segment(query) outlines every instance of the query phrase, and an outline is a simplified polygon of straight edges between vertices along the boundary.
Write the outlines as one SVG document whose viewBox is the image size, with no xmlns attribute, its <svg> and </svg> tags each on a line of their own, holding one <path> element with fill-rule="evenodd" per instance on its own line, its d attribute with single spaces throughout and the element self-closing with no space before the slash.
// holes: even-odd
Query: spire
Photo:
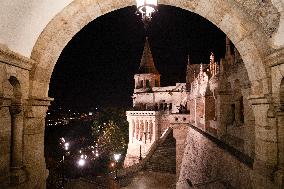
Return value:
<svg viewBox="0 0 284 189">
<path fill-rule="evenodd" d="M 150 73 L 159 74 L 159 73 L 156 68 L 154 64 L 153 58 L 152 55 L 150 48 L 149 42 L 148 41 L 148 37 L 146 37 L 145 45 L 144 47 L 143 54 L 141 60 L 140 66 L 138 72 L 140 74 L 146 73 Z"/>
<path fill-rule="evenodd" d="M 187 72 L 189 73 L 192 68 L 191 69 L 190 56 L 188 54 L 187 61 Z"/>
<path fill-rule="evenodd" d="M 188 56 L 187 59 L 188 57 L 187 64 L 190 65 L 190 57 L 188 53 Z"/>
<path fill-rule="evenodd" d="M 210 64 L 213 63 L 215 63 L 215 57 L 213 52 L 211 52 L 210 57 Z"/>
</svg>

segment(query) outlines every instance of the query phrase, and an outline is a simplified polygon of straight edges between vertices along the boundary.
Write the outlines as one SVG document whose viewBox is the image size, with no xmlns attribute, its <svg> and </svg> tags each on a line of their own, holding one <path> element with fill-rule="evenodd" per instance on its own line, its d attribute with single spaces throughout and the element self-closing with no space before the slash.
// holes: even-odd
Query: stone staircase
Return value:
<svg viewBox="0 0 284 189">
<path fill-rule="evenodd" d="M 173 136 L 173 132 L 172 128 L 168 128 L 162 136 L 155 142 L 154 142 L 147 155 L 142 161 L 129 167 L 122 169 L 118 171 L 118 176 L 120 179 L 120 185 L 122 186 L 126 186 L 131 182 L 132 178 L 140 172 L 142 171 L 161 172 L 175 174 L 176 166 L 176 157 L 175 140 Z M 114 171 L 110 176 L 114 177 Z"/>
<path fill-rule="evenodd" d="M 173 132 L 171 131 L 165 139 L 164 141 L 158 144 L 154 152 L 147 162 L 146 163 L 144 169 L 148 171 L 159 172 L 164 172 L 171 173 L 175 174 L 176 170 L 176 145 L 175 140 L 173 136 Z"/>
</svg>

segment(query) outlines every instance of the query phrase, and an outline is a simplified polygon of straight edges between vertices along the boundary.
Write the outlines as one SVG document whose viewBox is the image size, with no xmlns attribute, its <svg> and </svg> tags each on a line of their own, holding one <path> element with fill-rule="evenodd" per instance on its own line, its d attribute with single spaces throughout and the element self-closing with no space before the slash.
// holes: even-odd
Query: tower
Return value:
<svg viewBox="0 0 284 189">
<path fill-rule="evenodd" d="M 147 37 L 146 39 L 143 52 L 143 53 L 140 64 L 137 74 L 134 75 L 135 85 L 135 89 L 146 90 L 150 89 L 153 87 L 160 87 L 160 75 L 154 64 L 154 63 L 148 39 Z"/>
<path fill-rule="evenodd" d="M 186 76 L 186 88 L 189 92 L 190 91 L 191 85 L 191 83 L 194 79 L 193 73 L 193 69 L 190 62 L 190 58 L 188 54 L 187 61 Z"/>
</svg>

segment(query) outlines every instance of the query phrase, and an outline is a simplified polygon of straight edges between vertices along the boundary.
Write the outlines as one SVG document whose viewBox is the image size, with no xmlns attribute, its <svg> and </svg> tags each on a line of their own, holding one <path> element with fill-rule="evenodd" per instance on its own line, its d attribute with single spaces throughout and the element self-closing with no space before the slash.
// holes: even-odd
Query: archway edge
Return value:
<svg viewBox="0 0 284 189">
<path fill-rule="evenodd" d="M 253 21 L 233 0 L 171 0 L 160 0 L 160 4 L 168 5 L 178 7 L 195 13 L 210 21 L 223 31 L 232 41 L 239 51 L 244 61 L 252 86 L 252 94 L 264 95 L 269 93 L 268 81 L 263 60 L 270 49 L 266 35 L 262 31 L 258 24 Z M 31 54 L 31 58 L 36 62 L 33 67 L 30 73 L 30 97 L 37 98 L 44 98 L 48 96 L 49 82 L 55 65 L 62 51 L 69 41 L 87 24 L 102 15 L 135 4 L 135 0 L 74 0 L 52 19 L 39 36 Z"/>
</svg>

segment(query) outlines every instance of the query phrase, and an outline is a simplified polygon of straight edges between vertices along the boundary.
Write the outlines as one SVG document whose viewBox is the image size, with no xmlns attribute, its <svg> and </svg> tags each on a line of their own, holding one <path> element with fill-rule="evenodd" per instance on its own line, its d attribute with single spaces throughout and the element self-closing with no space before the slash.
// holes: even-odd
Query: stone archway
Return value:
<svg viewBox="0 0 284 189">
<path fill-rule="evenodd" d="M 267 82 L 267 78 L 263 58 L 268 52 L 270 48 L 267 42 L 267 38 L 257 24 L 251 20 L 249 16 L 236 5 L 234 1 L 230 0 L 225 2 L 220 0 L 216 1 L 199 1 L 195 0 L 189 2 L 185 0 L 162 0 L 160 4 L 175 6 L 190 11 L 194 12 L 214 23 L 218 27 L 230 38 L 237 48 L 243 59 L 251 81 L 253 85 L 253 93 L 258 94 L 265 94 L 269 93 Z M 31 79 L 30 97 L 47 97 L 50 78 L 54 67 L 63 49 L 76 33 L 78 32 L 87 24 L 98 17 L 107 13 L 127 6 L 131 6 L 135 4 L 135 0 L 130 0 L 118 1 L 114 0 L 102 1 L 86 1 L 74 0 L 71 4 L 62 10 L 47 26 L 39 37 L 33 49 L 31 57 L 36 63 L 33 68 L 30 75 Z"/>
<path fill-rule="evenodd" d="M 158 3 L 178 7 L 196 13 L 212 22 L 224 32 L 232 41 L 240 53 L 247 69 L 250 81 L 252 85 L 252 92 L 253 96 L 252 101 L 257 124 L 261 127 L 267 124 L 262 118 L 266 117 L 266 113 L 269 107 L 267 99 L 263 96 L 270 93 L 269 84 L 269 77 L 266 72 L 266 67 L 264 63 L 264 58 L 270 51 L 267 38 L 263 31 L 257 23 L 250 19 L 247 13 L 238 6 L 235 1 L 231 0 L 224 1 L 222 0 L 211 1 L 207 0 L 162 0 Z M 33 49 L 31 58 L 35 63 L 30 73 L 30 88 L 29 92 L 30 98 L 30 105 L 34 110 L 33 99 L 44 99 L 48 97 L 49 82 L 55 65 L 62 51 L 66 45 L 72 38 L 78 32 L 87 24 L 98 17 L 107 13 L 125 7 L 135 5 L 135 0 L 124 0 L 120 1 L 116 0 L 89 0 L 85 1 L 79 0 L 75 0 L 53 18 L 40 35 Z M 256 147 L 262 146 L 262 149 L 256 148 L 256 158 L 264 162 L 269 162 L 273 165 L 276 159 L 271 157 L 269 149 L 275 148 L 268 145 L 269 141 L 265 140 L 265 133 L 262 128 L 258 130 L 259 136 L 256 136 Z M 41 121 L 45 118 L 41 109 L 39 115 L 31 115 Z M 42 102 L 36 102 L 37 106 L 44 105 Z M 44 127 L 44 121 L 37 124 L 43 124 L 41 127 Z M 39 145 L 43 145 L 41 137 Z M 38 148 L 42 152 L 42 146 Z"/>
</svg>

